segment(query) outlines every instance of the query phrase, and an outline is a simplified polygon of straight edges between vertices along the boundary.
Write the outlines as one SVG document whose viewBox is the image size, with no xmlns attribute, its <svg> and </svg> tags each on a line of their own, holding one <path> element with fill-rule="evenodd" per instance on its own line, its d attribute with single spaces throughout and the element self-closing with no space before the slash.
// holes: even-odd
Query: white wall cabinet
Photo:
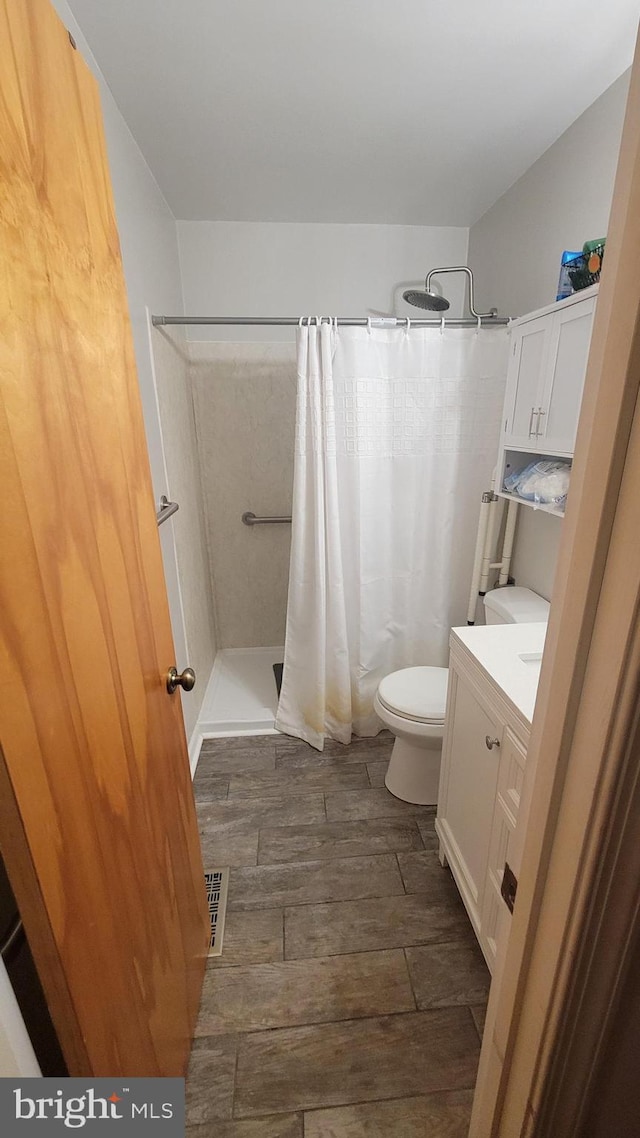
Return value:
<svg viewBox="0 0 640 1138">
<path fill-rule="evenodd" d="M 502 490 L 505 475 L 514 469 L 522 469 L 539 456 L 569 458 L 573 455 L 585 377 L 598 287 L 597 284 L 558 303 L 521 318 L 513 325 L 498 464 L 499 492 L 503 497 L 513 497 Z M 541 506 L 551 512 L 562 513 L 553 507 Z"/>
<path fill-rule="evenodd" d="M 518 819 L 530 725 L 523 715 L 516 712 L 499 687 L 490 681 L 469 652 L 452 638 L 448 700 L 436 824 L 442 864 L 450 867 L 490 970 L 494 967 L 499 936 L 510 915 L 500 891 L 505 863 L 509 860 L 510 848 Z"/>
<path fill-rule="evenodd" d="M 573 453 L 587 362 L 598 285 L 538 313 L 522 318 L 515 323 L 505 399 L 503 446 L 568 456 Z"/>
</svg>

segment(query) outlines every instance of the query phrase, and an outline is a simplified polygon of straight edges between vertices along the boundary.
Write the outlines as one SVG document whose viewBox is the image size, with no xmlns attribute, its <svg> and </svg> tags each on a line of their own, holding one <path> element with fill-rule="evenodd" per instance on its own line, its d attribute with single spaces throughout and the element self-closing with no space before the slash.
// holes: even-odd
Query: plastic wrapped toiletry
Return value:
<svg viewBox="0 0 640 1138">
<path fill-rule="evenodd" d="M 565 460 L 533 460 L 521 472 L 510 474 L 504 481 L 504 489 L 536 504 L 551 504 L 563 510 L 569 487 L 571 464 Z"/>
</svg>

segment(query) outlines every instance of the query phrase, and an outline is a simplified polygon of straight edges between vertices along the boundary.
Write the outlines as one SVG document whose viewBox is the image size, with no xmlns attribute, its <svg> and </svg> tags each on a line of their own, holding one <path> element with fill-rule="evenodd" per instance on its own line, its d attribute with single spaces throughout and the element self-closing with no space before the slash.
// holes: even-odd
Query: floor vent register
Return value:
<svg viewBox="0 0 640 1138">
<path fill-rule="evenodd" d="M 229 879 L 229 867 L 205 872 L 205 879 L 211 928 L 210 944 L 208 957 L 217 957 L 221 955 L 223 942 Z"/>
</svg>

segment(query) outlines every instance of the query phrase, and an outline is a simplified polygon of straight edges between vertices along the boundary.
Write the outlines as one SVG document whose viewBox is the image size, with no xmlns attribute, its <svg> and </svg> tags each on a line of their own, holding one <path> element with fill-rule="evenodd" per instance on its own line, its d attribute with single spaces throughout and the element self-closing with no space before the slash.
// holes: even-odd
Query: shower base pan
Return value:
<svg viewBox="0 0 640 1138">
<path fill-rule="evenodd" d="M 200 713 L 198 729 L 202 737 L 276 733 L 274 725 L 277 711 L 278 696 L 273 666 L 284 661 L 284 647 L 241 648 L 218 651 Z"/>
</svg>

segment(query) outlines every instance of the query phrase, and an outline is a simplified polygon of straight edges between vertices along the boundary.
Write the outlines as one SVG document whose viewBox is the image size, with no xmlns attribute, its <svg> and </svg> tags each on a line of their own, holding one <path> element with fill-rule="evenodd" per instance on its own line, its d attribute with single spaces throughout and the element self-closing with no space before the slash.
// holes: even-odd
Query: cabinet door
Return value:
<svg viewBox="0 0 640 1138">
<path fill-rule="evenodd" d="M 451 869 L 476 931 L 479 936 L 483 893 L 486 875 L 497 784 L 502 728 L 498 720 L 481 700 L 478 691 L 453 670 L 450 677 L 454 687 L 450 704 L 448 724 L 443 753 L 443 766 L 438 811 L 438 829 Z M 499 740 L 490 749 L 487 740 Z"/>
<path fill-rule="evenodd" d="M 535 436 L 536 412 L 541 403 L 551 330 L 550 318 L 546 316 L 522 324 L 515 331 L 508 373 L 505 406 L 504 443 L 508 446 L 520 447 L 531 450 L 536 448 Z"/>
<path fill-rule="evenodd" d="M 549 453 L 573 453 L 588 356 L 595 303 L 595 296 L 577 303 L 553 315 L 548 358 L 545 373 L 545 385 L 540 401 L 540 415 L 537 421 L 537 449 Z"/>
<path fill-rule="evenodd" d="M 502 880 L 506 861 L 514 869 L 512 853 L 514 835 L 517 829 L 520 798 L 523 784 L 526 750 L 508 726 L 503 732 L 497 786 L 497 793 L 492 826 L 482 911 L 480 941 L 491 971 L 496 958 L 499 939 L 508 936 L 510 925 L 510 913 L 501 895 Z"/>
</svg>

